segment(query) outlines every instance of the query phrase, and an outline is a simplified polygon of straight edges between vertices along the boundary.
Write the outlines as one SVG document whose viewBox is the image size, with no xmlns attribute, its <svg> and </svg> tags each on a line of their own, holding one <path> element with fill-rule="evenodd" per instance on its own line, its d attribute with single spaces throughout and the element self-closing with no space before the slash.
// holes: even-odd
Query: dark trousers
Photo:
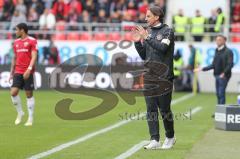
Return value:
<svg viewBox="0 0 240 159">
<path fill-rule="evenodd" d="M 175 41 L 184 41 L 185 40 L 184 35 L 176 35 L 175 37 Z"/>
<path fill-rule="evenodd" d="M 226 89 L 229 79 L 230 78 L 220 78 L 219 76 L 215 76 L 216 82 L 216 97 L 217 95 L 218 104 L 225 104 L 226 99 L 225 98 L 225 93 Z"/>
<path fill-rule="evenodd" d="M 199 42 L 201 42 L 203 37 L 204 36 L 193 36 L 194 40 L 194 41 Z"/>
<path fill-rule="evenodd" d="M 153 96 L 145 97 L 145 99 L 147 107 L 147 120 L 149 129 L 150 137 L 151 135 L 151 140 L 155 140 L 159 141 L 160 137 L 159 132 L 159 121 L 158 117 L 159 115 L 158 110 L 159 110 L 162 117 L 163 122 L 165 130 L 165 133 L 166 137 L 170 138 L 174 137 L 174 124 L 173 117 L 170 106 L 171 105 L 172 93 L 171 91 L 170 93 L 160 96 Z"/>
</svg>

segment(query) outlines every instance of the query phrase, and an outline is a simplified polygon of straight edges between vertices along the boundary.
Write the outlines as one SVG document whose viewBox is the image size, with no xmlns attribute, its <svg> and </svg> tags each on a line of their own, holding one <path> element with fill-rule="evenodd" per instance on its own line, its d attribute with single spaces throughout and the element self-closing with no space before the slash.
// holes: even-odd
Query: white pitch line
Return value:
<svg viewBox="0 0 240 159">
<path fill-rule="evenodd" d="M 142 117 L 146 115 L 146 113 L 142 113 L 138 116 L 136 116 L 131 119 L 133 120 L 126 120 L 122 121 L 110 126 L 99 130 L 95 132 L 93 132 L 89 134 L 76 139 L 60 145 L 55 147 L 51 149 L 40 153 L 29 157 L 28 159 L 39 159 L 48 156 L 52 154 L 60 151 L 76 144 L 82 143 L 83 142 L 98 135 L 105 133 L 119 127 L 128 123 L 132 121 Z M 171 105 L 174 105 L 178 103 L 188 99 L 194 96 L 193 94 L 187 94 L 189 95 L 185 95 L 175 100 L 173 100 Z"/>
<path fill-rule="evenodd" d="M 201 107 L 198 107 L 194 108 L 194 109 L 189 111 L 186 115 L 188 117 L 189 117 L 198 112 L 203 108 Z"/>
<path fill-rule="evenodd" d="M 135 145 L 131 148 L 125 152 L 118 156 L 113 159 L 125 159 L 131 156 L 138 151 L 145 145 L 149 143 L 149 141 L 144 141 L 140 142 L 141 143 Z M 195 114 L 201 110 L 203 108 L 201 107 L 197 107 L 195 108 L 186 114 L 186 116 L 190 117 L 191 115 Z"/>
<path fill-rule="evenodd" d="M 188 94 L 176 99 L 175 101 L 174 99 L 171 103 L 171 105 L 174 105 L 181 102 L 186 100 L 196 95 L 193 93 L 189 94 Z"/>
<path fill-rule="evenodd" d="M 132 148 L 118 156 L 119 157 L 113 158 L 116 159 L 124 159 L 130 156 L 139 150 L 145 145 L 149 143 L 149 141 L 143 141 L 133 146 Z"/>
</svg>

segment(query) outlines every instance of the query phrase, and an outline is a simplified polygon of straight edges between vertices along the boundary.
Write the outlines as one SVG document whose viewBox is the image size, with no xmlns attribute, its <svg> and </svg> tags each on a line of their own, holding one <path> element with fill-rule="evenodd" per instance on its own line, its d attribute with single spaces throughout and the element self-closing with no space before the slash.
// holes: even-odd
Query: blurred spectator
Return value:
<svg viewBox="0 0 240 159">
<path fill-rule="evenodd" d="M 111 23 L 121 23 L 121 16 L 119 12 L 117 11 L 116 11 L 112 13 L 109 21 Z M 111 27 L 109 27 L 109 31 L 120 31 L 120 29 L 119 25 L 117 26 L 111 25 Z"/>
<path fill-rule="evenodd" d="M 82 5 L 80 1 L 78 0 L 71 0 L 69 6 L 69 8 L 78 14 L 81 14 L 82 12 Z"/>
<path fill-rule="evenodd" d="M 114 13 L 113 11 L 110 17 L 110 22 L 113 23 L 121 23 L 121 15 L 118 11 L 114 11 Z"/>
<path fill-rule="evenodd" d="M 144 13 L 142 14 L 146 14 L 147 10 L 149 6 L 149 4 L 148 0 L 143 0 L 143 2 L 139 4 L 138 8 L 139 14 Z"/>
<path fill-rule="evenodd" d="M 137 13 L 137 7 L 135 2 L 134 4 L 134 0 L 130 0 L 127 5 L 127 7 L 126 11 L 130 14 L 131 14 L 132 19 L 135 20 Z"/>
<path fill-rule="evenodd" d="M 112 0 L 111 4 L 110 5 L 110 14 L 115 11 L 121 11 L 122 12 L 126 9 L 125 2 L 124 0 Z"/>
<path fill-rule="evenodd" d="M 92 18 L 88 11 L 86 10 L 85 9 L 82 13 L 82 15 L 80 17 L 80 22 L 83 23 L 88 23 L 92 22 Z M 80 30 L 86 31 L 90 31 L 91 29 L 91 28 L 85 25 L 81 25 Z"/>
<path fill-rule="evenodd" d="M 235 1 L 233 9 L 233 21 L 234 23 L 239 22 L 240 22 L 240 1 L 238 0 L 239 1 Z"/>
<path fill-rule="evenodd" d="M 233 17 L 232 22 L 235 23 L 239 23 L 240 21 L 240 15 L 233 15 Z"/>
<path fill-rule="evenodd" d="M 54 3 L 52 10 L 53 13 L 56 17 L 56 19 L 57 21 L 61 20 L 65 20 L 69 12 L 69 7 L 66 2 L 63 1 L 65 0 L 58 0 L 58 1 Z"/>
<path fill-rule="evenodd" d="M 173 59 L 174 65 L 174 90 L 177 91 L 182 91 L 183 89 L 183 76 L 182 71 L 184 67 L 184 64 L 182 56 L 180 50 L 178 49 L 175 54 Z"/>
<path fill-rule="evenodd" d="M 98 15 L 97 9 L 96 5 L 93 0 L 86 0 L 84 6 L 84 10 L 87 10 L 91 17 L 94 18 Z M 94 20 L 96 19 L 91 19 Z"/>
<path fill-rule="evenodd" d="M 199 87 L 199 83 L 197 81 L 197 79 L 195 79 L 196 81 L 197 83 L 194 83 L 194 78 L 197 78 L 195 77 L 194 76 L 193 69 L 194 71 L 194 69 L 199 67 L 201 65 L 202 61 L 202 57 L 200 52 L 199 49 L 195 48 L 194 46 L 190 44 L 189 47 L 190 51 L 190 55 L 188 63 L 186 70 L 184 74 L 183 80 L 183 84 L 186 91 L 192 91 L 193 87 L 193 85 L 197 85 L 197 91 L 198 93 L 200 89 Z"/>
<path fill-rule="evenodd" d="M 175 36 L 176 40 L 179 41 L 183 41 L 186 39 L 184 38 L 186 31 L 186 27 L 188 23 L 188 19 L 186 16 L 185 17 L 182 9 L 179 9 L 178 14 L 173 17 L 173 21 L 175 32 L 176 33 Z"/>
<path fill-rule="evenodd" d="M 140 11 L 139 19 L 138 17 L 137 23 L 146 23 L 145 17 L 145 13 L 141 12 Z"/>
<path fill-rule="evenodd" d="M 29 0 L 29 2 L 27 4 L 27 9 L 30 11 L 31 8 L 35 8 L 33 9 L 38 13 L 36 14 L 41 15 L 43 13 L 44 9 L 44 2 L 43 4 L 42 0 Z"/>
<path fill-rule="evenodd" d="M 214 29 L 216 22 L 217 17 L 217 13 L 215 9 L 211 10 L 211 16 L 208 20 L 208 25 L 210 25 L 206 28 L 208 28 L 208 32 L 211 33 L 215 33 Z M 210 35 L 211 42 L 212 41 L 213 41 L 215 37 L 214 35 Z"/>
<path fill-rule="evenodd" d="M 98 0 L 98 4 L 97 2 L 98 6 L 97 10 L 104 9 L 106 14 L 106 17 L 109 17 L 110 15 L 110 0 Z"/>
<path fill-rule="evenodd" d="M 22 14 L 26 16 L 27 12 L 27 8 L 26 5 L 25 5 L 23 0 L 18 0 L 17 3 L 16 8 L 15 6 L 15 10 L 18 10 L 20 14 Z"/>
<path fill-rule="evenodd" d="M 100 23 L 106 23 L 107 22 L 106 13 L 104 9 L 100 9 L 98 13 L 97 22 Z"/>
<path fill-rule="evenodd" d="M 54 40 L 50 40 L 49 42 L 49 46 L 48 47 L 44 47 L 43 50 L 43 54 L 44 58 L 42 63 L 46 65 L 48 64 L 51 65 L 55 65 L 60 63 L 60 59 L 58 50 L 53 41 Z"/>
<path fill-rule="evenodd" d="M 38 18 L 39 18 L 37 13 L 35 9 L 34 8 L 30 8 L 29 13 L 27 19 L 27 21 L 32 23 L 37 22 L 38 22 Z M 34 25 L 29 25 L 29 30 L 37 30 L 38 28 L 38 26 Z M 31 36 L 33 36 L 32 34 Z"/>
<path fill-rule="evenodd" d="M 1 21 L 10 21 L 14 11 L 15 6 L 14 5 L 13 1 L 11 0 L 4 0 L 4 4 L 2 12 L 4 12 L 2 14 Z"/>
<path fill-rule="evenodd" d="M 225 17 L 223 13 L 221 8 L 217 8 L 217 17 L 216 24 L 214 28 L 214 30 L 217 34 L 218 33 L 223 31 L 223 25 L 225 21 Z"/>
<path fill-rule="evenodd" d="M 56 20 L 54 15 L 52 14 L 48 8 L 47 7 L 44 11 L 44 13 L 40 16 L 39 20 L 40 30 L 45 31 L 53 30 L 56 24 Z M 43 39 L 50 38 L 50 35 L 46 34 L 41 34 L 40 37 L 41 38 Z"/>
<path fill-rule="evenodd" d="M 104 9 L 100 9 L 98 15 L 97 19 L 97 23 L 106 23 L 107 21 L 106 14 Z M 97 31 L 105 31 L 109 28 L 105 26 L 97 26 L 97 28 L 96 26 L 94 30 Z"/>
<path fill-rule="evenodd" d="M 154 3 L 152 4 L 157 5 L 162 8 L 164 13 L 166 14 L 166 7 L 165 0 L 154 0 Z"/>
<path fill-rule="evenodd" d="M 129 12 L 125 11 L 123 14 L 123 18 L 121 24 L 121 25 L 123 29 L 123 30 L 128 31 L 130 31 L 135 25 L 132 18 L 131 14 Z"/>
<path fill-rule="evenodd" d="M 194 40 L 194 41 L 199 42 L 201 42 L 204 34 L 205 28 L 204 29 L 204 24 L 206 24 L 205 22 L 205 18 L 201 15 L 200 10 L 196 10 L 196 16 L 191 19 L 191 32 L 193 36 Z"/>
<path fill-rule="evenodd" d="M 10 47 L 9 52 L 8 50 L 7 54 L 5 54 L 4 60 L 4 64 L 11 64 L 13 56 L 14 56 L 13 45 L 15 43 L 12 42 L 11 46 L 13 47 Z"/>
<path fill-rule="evenodd" d="M 80 21 L 79 18 L 78 14 L 75 10 L 74 8 L 71 8 L 67 18 L 67 21 L 69 24 L 68 30 L 78 30 L 79 28 L 77 23 Z"/>
<path fill-rule="evenodd" d="M 50 30 L 54 29 L 56 22 L 55 16 L 54 16 L 48 8 L 47 7 L 44 11 L 44 12 L 40 17 L 39 21 L 40 29 L 43 30 Z"/>
<path fill-rule="evenodd" d="M 15 10 L 13 16 L 12 16 L 9 30 L 14 30 L 17 24 L 22 22 L 26 22 L 26 17 L 23 13 L 22 15 L 19 10 Z"/>
</svg>

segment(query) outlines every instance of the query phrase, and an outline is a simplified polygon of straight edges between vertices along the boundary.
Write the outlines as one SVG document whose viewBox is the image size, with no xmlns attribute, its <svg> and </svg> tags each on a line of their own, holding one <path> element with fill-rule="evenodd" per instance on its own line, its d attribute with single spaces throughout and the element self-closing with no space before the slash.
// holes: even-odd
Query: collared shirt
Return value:
<svg viewBox="0 0 240 159">
<path fill-rule="evenodd" d="M 225 46 L 226 45 L 223 45 L 217 48 L 218 51 L 222 50 Z"/>
<path fill-rule="evenodd" d="M 161 26 L 162 23 L 159 23 L 154 26 L 152 27 L 157 27 Z"/>
</svg>

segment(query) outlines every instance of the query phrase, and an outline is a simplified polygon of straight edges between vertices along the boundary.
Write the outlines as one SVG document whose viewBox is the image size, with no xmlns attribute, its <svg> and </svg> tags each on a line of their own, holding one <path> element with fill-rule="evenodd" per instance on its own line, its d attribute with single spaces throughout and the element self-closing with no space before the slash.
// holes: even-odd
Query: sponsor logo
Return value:
<svg viewBox="0 0 240 159">
<path fill-rule="evenodd" d="M 24 47 L 28 46 L 30 44 L 28 42 L 24 42 Z"/>
<path fill-rule="evenodd" d="M 240 114 L 231 114 L 219 113 L 215 113 L 215 121 L 218 122 L 222 122 L 230 124 L 232 123 L 233 124 L 240 124 Z"/>
<path fill-rule="evenodd" d="M 17 49 L 16 52 L 28 52 L 28 49 Z"/>
</svg>

